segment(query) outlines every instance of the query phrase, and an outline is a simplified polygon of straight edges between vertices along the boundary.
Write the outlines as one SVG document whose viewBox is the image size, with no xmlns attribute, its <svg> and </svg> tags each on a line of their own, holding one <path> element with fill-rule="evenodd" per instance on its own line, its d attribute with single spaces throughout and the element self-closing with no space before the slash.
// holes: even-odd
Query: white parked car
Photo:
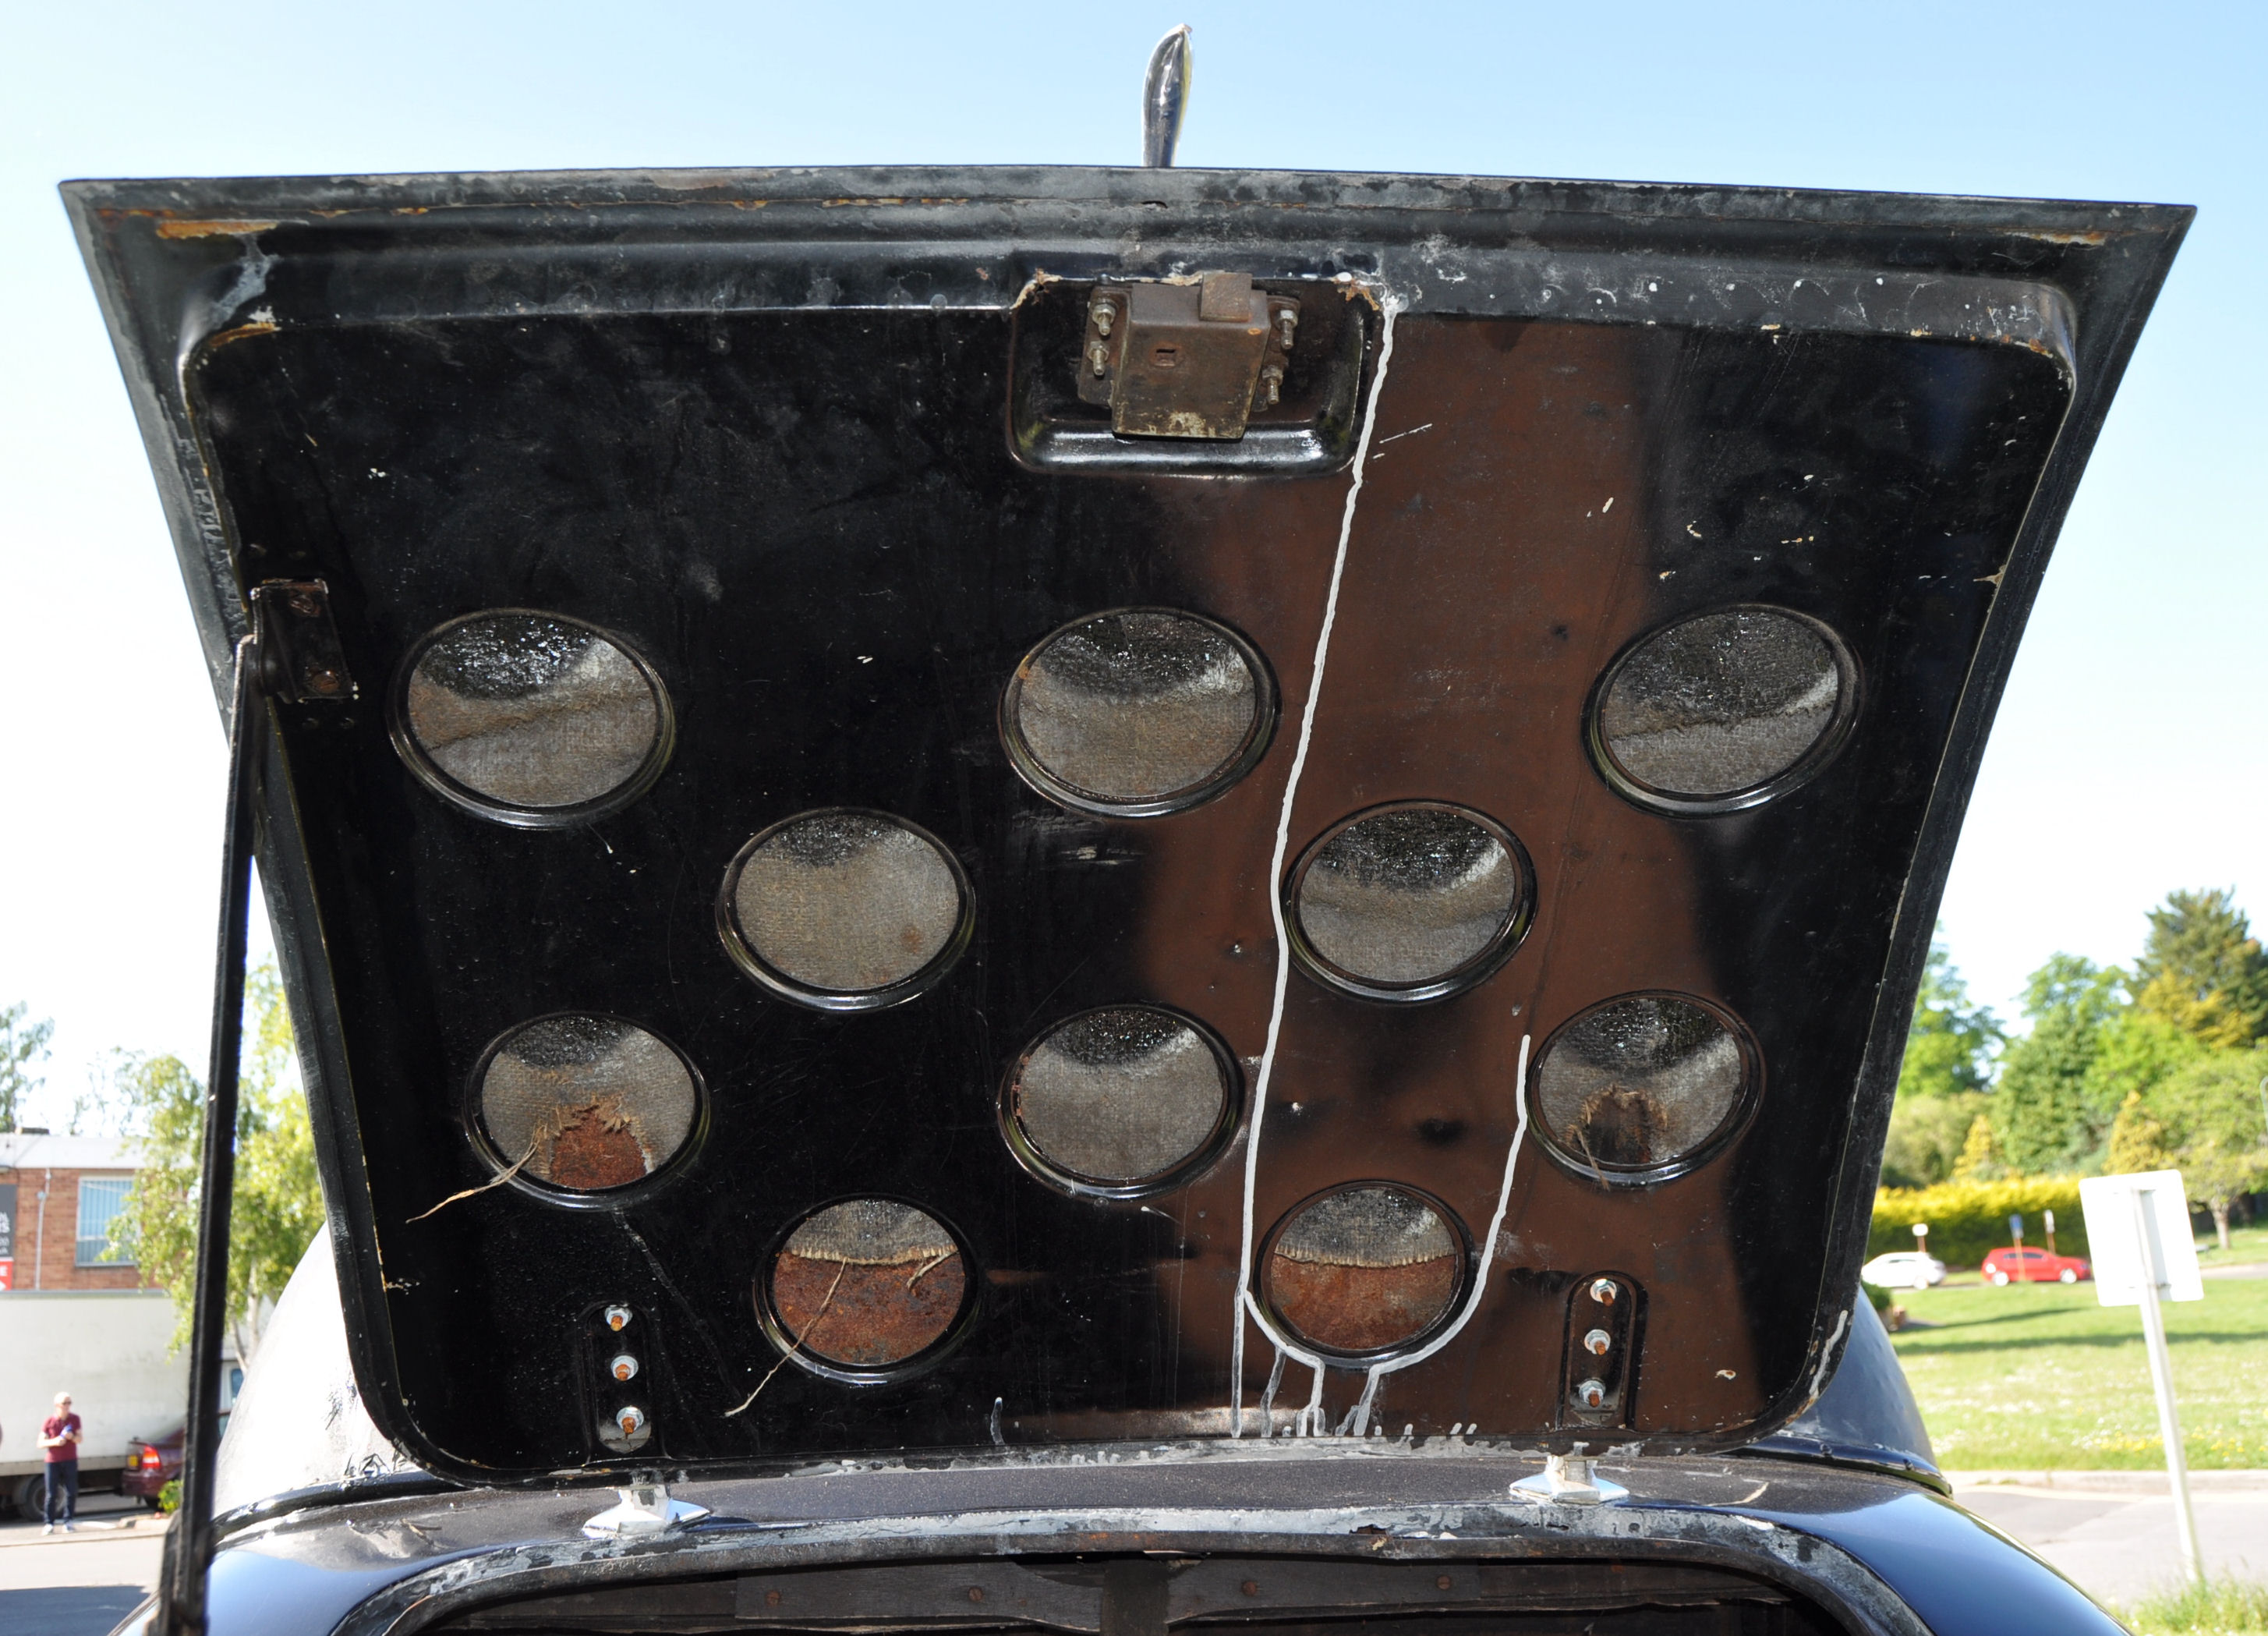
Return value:
<svg viewBox="0 0 2268 1636">
<path fill-rule="evenodd" d="M 1923 1251 L 1896 1251 L 1878 1256 L 1864 1264 L 1859 1272 L 1863 1281 L 1881 1287 L 1923 1289 L 1942 1283 L 1947 1272 L 1946 1264 Z"/>
</svg>

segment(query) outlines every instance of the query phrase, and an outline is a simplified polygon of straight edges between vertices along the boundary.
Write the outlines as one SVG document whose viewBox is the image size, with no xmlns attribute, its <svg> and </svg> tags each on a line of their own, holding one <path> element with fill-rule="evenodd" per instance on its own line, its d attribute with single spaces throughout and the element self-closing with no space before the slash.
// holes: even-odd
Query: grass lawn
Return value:
<svg viewBox="0 0 2268 1636">
<path fill-rule="evenodd" d="M 1906 1330 L 1892 1337 L 1931 1434 L 1939 1463 L 1947 1469 L 2146 1469 L 2164 1464 L 2138 1308 L 2099 1307 L 2093 1284 L 1989 1286 L 1961 1280 L 1946 1287 L 1894 1294 L 1911 1317 L 1938 1327 Z M 2189 1463 L 2198 1469 L 2268 1467 L 2268 1279 L 2206 1279 L 2204 1301 L 2165 1306 L 2177 1404 Z M 2200 1254 L 2205 1265 L 2268 1260 L 2268 1227 L 2235 1231 L 2232 1252 Z"/>
<path fill-rule="evenodd" d="M 2268 1262 L 2268 1224 L 2257 1224 L 2250 1227 L 2231 1226 L 2231 1249 L 2223 1253 L 2219 1248 L 2217 1238 L 2209 1232 L 2197 1241 L 2201 1266 Z"/>
</svg>

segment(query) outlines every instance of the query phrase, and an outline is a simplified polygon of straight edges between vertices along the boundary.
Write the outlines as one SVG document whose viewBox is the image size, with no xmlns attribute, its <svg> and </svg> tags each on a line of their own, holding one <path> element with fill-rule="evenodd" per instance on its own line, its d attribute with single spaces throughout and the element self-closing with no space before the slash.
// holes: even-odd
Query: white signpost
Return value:
<svg viewBox="0 0 2268 1636">
<path fill-rule="evenodd" d="M 2139 1305 L 2181 1547 L 2191 1576 L 2202 1583 L 2205 1577 L 2177 1418 L 2161 1301 L 2202 1300 L 2204 1293 L 2183 1178 L 2178 1171 L 2169 1170 L 2083 1179 L 2080 1187 L 2099 1303 L 2104 1306 Z"/>
</svg>

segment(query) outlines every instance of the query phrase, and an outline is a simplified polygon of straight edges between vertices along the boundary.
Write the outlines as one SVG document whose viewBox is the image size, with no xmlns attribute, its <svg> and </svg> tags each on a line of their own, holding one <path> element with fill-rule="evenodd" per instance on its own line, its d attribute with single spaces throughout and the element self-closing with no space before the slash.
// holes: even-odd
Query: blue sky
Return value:
<svg viewBox="0 0 2268 1636">
<path fill-rule="evenodd" d="M 2260 266 L 2268 260 L 2268 8 L 2237 5 L 1405 5 L 1024 7 L 504 4 L 190 7 L 82 3 L 11 8 L 0 22 L 0 298 L 15 315 L 0 380 L 0 993 L 58 1021 L 48 1107 L 60 1120 L 90 1061 L 111 1045 L 203 1056 L 223 746 L 143 452 L 54 184 L 63 177 L 889 162 L 1128 163 L 1137 158 L 1138 79 L 1149 45 L 1175 22 L 1194 25 L 1198 67 L 1182 163 L 1773 184 L 2193 203 L 2203 211 L 2134 362 L 2059 547 L 1994 736 L 1943 912 L 1948 938 L 1978 994 L 2010 1010 L 2025 973 L 2057 948 L 2120 961 L 2139 945 L 2145 910 L 2174 887 L 2225 884 L 2268 920 L 2268 759 L 2261 711 L 2268 581 Z"/>
</svg>

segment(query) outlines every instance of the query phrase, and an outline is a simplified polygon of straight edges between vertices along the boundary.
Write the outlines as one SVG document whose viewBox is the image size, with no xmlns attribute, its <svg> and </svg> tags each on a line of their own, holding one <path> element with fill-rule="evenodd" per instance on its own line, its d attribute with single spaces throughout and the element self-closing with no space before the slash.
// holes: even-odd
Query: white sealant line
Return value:
<svg viewBox="0 0 2268 1636">
<path fill-rule="evenodd" d="M 1247 1137 L 1242 1197 L 1241 1256 L 1233 1322 L 1230 1424 L 1232 1438 L 1241 1437 L 1247 1313 L 1277 1347 L 1314 1370 L 1314 1384 L 1308 1408 L 1301 1416 L 1302 1433 L 1310 1417 L 1320 1421 L 1323 1370 L 1321 1358 L 1300 1349 L 1278 1332 L 1254 1300 L 1251 1286 L 1255 1231 L 1255 1199 L 1262 1131 L 1286 1003 L 1291 963 L 1280 885 L 1286 858 L 1294 803 L 1312 739 L 1351 533 L 1393 350 L 1395 319 L 1401 303 L 1389 293 L 1381 298 L 1382 321 L 1379 361 L 1355 453 L 1300 732 L 1284 794 L 1267 886 L 1276 940 L 1277 962 L 1271 1007 Z"/>
<path fill-rule="evenodd" d="M 1823 1390 L 1830 1363 L 1835 1358 L 1835 1350 L 1852 1318 L 1852 1308 L 1845 1308 L 1838 1314 L 1837 1323 L 1823 1348 L 1811 1383 L 1811 1401 L 1815 1402 Z"/>
<path fill-rule="evenodd" d="M 1351 1435 L 1365 1436 L 1375 1398 L 1383 1375 L 1416 1365 L 1434 1355 L 1455 1338 L 1473 1317 L 1485 1293 L 1489 1274 L 1496 1260 L 1498 1238 L 1506 1217 L 1518 1159 L 1528 1125 L 1528 1107 L 1525 1087 L 1532 1035 L 1523 1035 L 1515 1080 L 1516 1123 L 1506 1161 L 1498 1199 L 1481 1251 L 1481 1263 L 1463 1307 L 1452 1323 L 1427 1345 L 1410 1353 L 1380 1362 L 1370 1368 L 1363 1393 L 1351 1414 Z"/>
</svg>

